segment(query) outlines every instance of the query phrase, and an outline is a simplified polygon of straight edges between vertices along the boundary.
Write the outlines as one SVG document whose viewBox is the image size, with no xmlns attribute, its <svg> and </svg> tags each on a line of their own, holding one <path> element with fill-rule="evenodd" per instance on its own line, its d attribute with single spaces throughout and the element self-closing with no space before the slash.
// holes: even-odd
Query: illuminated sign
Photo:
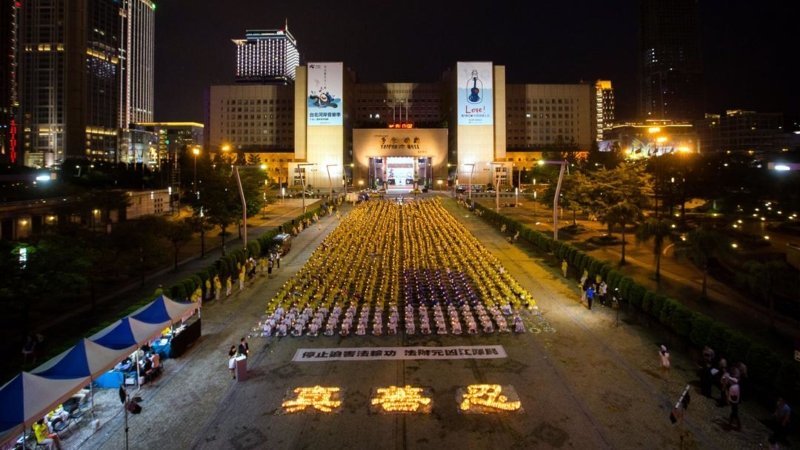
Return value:
<svg viewBox="0 0 800 450">
<path fill-rule="evenodd" d="M 308 80 L 307 119 L 308 126 L 343 125 L 343 106 L 342 101 L 343 85 L 342 81 L 343 73 L 343 63 L 308 63 L 307 80 Z"/>
<path fill-rule="evenodd" d="M 429 393 L 423 388 L 406 385 L 405 387 L 391 386 L 384 388 L 379 388 L 375 390 L 375 395 L 371 400 L 371 406 L 380 412 L 393 413 L 430 413 L 432 406 L 432 400 Z"/>
<path fill-rule="evenodd" d="M 413 129 L 414 127 L 413 123 L 390 123 L 387 128 L 394 129 Z"/>
<path fill-rule="evenodd" d="M 459 395 L 460 400 L 459 409 L 463 412 L 491 413 L 502 412 L 512 412 L 521 410 L 521 403 L 512 386 L 503 387 L 495 384 L 479 384 L 466 386 L 466 390 L 460 390 Z"/>
<path fill-rule="evenodd" d="M 342 402 L 340 398 L 340 388 L 336 387 L 323 387 L 318 385 L 311 387 L 298 387 L 293 390 L 294 397 L 282 402 L 282 408 L 285 413 L 293 413 L 305 411 L 310 408 L 313 410 L 328 413 L 334 412 L 341 406 Z"/>
<path fill-rule="evenodd" d="M 491 62 L 457 62 L 457 91 L 458 125 L 493 125 L 493 67 Z"/>
</svg>

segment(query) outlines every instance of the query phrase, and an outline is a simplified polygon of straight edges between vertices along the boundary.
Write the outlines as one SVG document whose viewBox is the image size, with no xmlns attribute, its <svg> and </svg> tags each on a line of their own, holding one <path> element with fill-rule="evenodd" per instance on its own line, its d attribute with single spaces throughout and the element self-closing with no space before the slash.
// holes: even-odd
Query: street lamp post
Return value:
<svg viewBox="0 0 800 450">
<path fill-rule="evenodd" d="M 329 200 L 332 201 L 333 197 L 332 182 L 330 174 L 330 168 L 335 166 L 336 168 L 337 164 L 326 164 L 326 169 L 329 181 Z"/>
<path fill-rule="evenodd" d="M 195 196 L 196 198 L 198 194 L 197 181 L 197 158 L 200 152 L 200 148 L 196 146 L 191 150 L 194 156 L 193 180 L 193 192 Z"/>
<path fill-rule="evenodd" d="M 303 166 L 303 170 L 300 171 L 302 191 L 302 208 L 304 215 L 306 211 L 306 205 L 305 201 L 306 193 L 306 187 L 304 173 L 305 171 L 304 166 L 312 166 L 317 164 L 315 163 L 299 163 L 298 168 Z"/>
<path fill-rule="evenodd" d="M 566 160 L 558 161 L 551 161 L 539 160 L 538 163 L 539 165 L 550 164 L 555 164 L 560 165 L 559 177 L 558 179 L 554 197 L 553 206 L 553 222 L 554 226 L 553 233 L 553 239 L 557 241 L 558 239 L 558 205 L 563 178 L 568 163 Z"/>
<path fill-rule="evenodd" d="M 504 167 L 503 163 L 494 162 L 490 162 L 491 166 L 495 168 L 493 174 L 495 181 L 496 206 L 496 210 L 498 213 L 500 209 L 499 194 L 500 179 L 497 175 L 496 167 Z"/>
<path fill-rule="evenodd" d="M 471 167 L 470 168 L 469 178 L 468 195 L 468 199 L 471 200 L 472 186 L 472 179 L 474 171 L 475 165 L 474 163 L 468 163 L 463 165 Z"/>
</svg>

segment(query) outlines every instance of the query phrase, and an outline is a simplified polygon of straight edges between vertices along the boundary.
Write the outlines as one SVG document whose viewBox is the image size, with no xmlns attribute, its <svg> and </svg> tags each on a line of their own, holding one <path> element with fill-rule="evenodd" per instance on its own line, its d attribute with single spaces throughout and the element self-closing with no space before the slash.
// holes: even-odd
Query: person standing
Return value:
<svg viewBox="0 0 800 450">
<path fill-rule="evenodd" d="M 274 263 L 274 262 L 271 256 L 270 259 L 268 261 L 268 278 L 271 278 L 272 271 Z"/>
<path fill-rule="evenodd" d="M 669 370 L 670 366 L 670 355 L 665 345 L 661 345 L 659 352 L 660 366 L 665 372 Z"/>
<path fill-rule="evenodd" d="M 245 357 L 249 356 L 249 345 L 247 342 L 245 337 L 242 337 L 239 344 L 238 351 L 239 355 L 245 356 Z"/>
<path fill-rule="evenodd" d="M 774 432 L 769 439 L 769 443 L 771 444 L 771 448 L 778 448 L 779 444 L 784 442 L 788 433 L 791 417 L 791 409 L 783 397 L 779 397 L 776 404 L 774 415 L 776 422 Z"/>
<path fill-rule="evenodd" d="M 562 272 L 564 278 L 566 278 L 568 273 L 568 264 L 566 259 L 563 259 L 561 264 L 561 268 Z"/>
<path fill-rule="evenodd" d="M 607 285 L 605 281 L 601 281 L 598 288 L 598 293 L 599 299 L 602 305 L 606 305 L 607 295 Z"/>
<path fill-rule="evenodd" d="M 735 429 L 738 431 L 741 430 L 741 423 L 739 417 L 738 411 L 738 407 L 740 400 L 740 388 L 738 382 L 733 381 L 729 386 L 727 393 L 727 400 L 731 407 L 731 412 L 729 418 L 729 425 L 732 429 L 734 428 L 733 423 L 735 421 L 736 425 Z"/>
<path fill-rule="evenodd" d="M 228 367 L 231 373 L 233 379 L 237 378 L 236 377 L 235 372 L 235 367 L 236 363 L 235 358 L 236 358 L 237 350 L 235 345 L 232 345 L 229 350 L 228 359 Z"/>
<path fill-rule="evenodd" d="M 594 287 L 591 285 L 586 289 L 585 294 L 587 301 L 588 309 L 590 310 L 592 309 L 592 305 L 595 293 Z"/>
</svg>

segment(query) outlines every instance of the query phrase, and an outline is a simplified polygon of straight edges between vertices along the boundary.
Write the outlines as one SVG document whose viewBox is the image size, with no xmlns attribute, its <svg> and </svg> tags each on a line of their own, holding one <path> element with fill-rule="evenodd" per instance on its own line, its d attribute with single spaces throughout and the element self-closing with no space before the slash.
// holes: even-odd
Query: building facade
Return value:
<svg viewBox="0 0 800 450">
<path fill-rule="evenodd" d="M 332 179 L 367 187 L 413 187 L 474 183 L 508 183 L 510 174 L 521 167 L 531 167 L 543 152 L 586 152 L 592 148 L 599 130 L 604 130 L 614 117 L 613 91 L 609 80 L 593 84 L 505 84 L 505 67 L 488 62 L 459 62 L 436 83 L 356 83 L 355 76 L 340 62 L 311 63 L 297 67 L 294 87 L 269 84 L 242 84 L 210 87 L 207 106 L 206 147 L 212 152 L 230 152 L 247 163 L 258 161 L 267 163 L 272 181 L 328 187 Z"/>
<path fill-rule="evenodd" d="M 613 87 L 610 80 L 598 80 L 595 85 L 595 103 L 596 125 L 596 139 L 598 142 L 604 140 L 604 132 L 613 126 L 615 118 L 615 104 Z"/>
<path fill-rule="evenodd" d="M 154 68 L 155 4 L 149 0 L 122 0 L 120 11 L 120 26 L 122 38 L 119 51 L 120 68 L 119 101 L 119 128 L 125 131 L 132 123 L 152 122 L 154 105 Z"/>
<path fill-rule="evenodd" d="M 595 107 L 595 95 L 594 86 L 589 84 L 526 84 L 507 86 L 507 124 L 508 148 L 517 151 L 589 151 L 596 136 L 598 125 L 598 118 Z"/>
<path fill-rule="evenodd" d="M 247 30 L 244 39 L 233 39 L 236 49 L 236 82 L 276 83 L 291 83 L 295 78 L 295 69 L 300 63 L 300 56 L 294 36 L 288 31 L 288 22 L 283 29 L 273 30 Z"/>
<path fill-rule="evenodd" d="M 17 165 L 19 150 L 19 144 L 18 111 L 19 107 L 18 88 L 18 20 L 21 4 L 14 0 L 0 0 L 0 42 L 0 163 Z"/>
<path fill-rule="evenodd" d="M 673 120 L 682 121 L 700 119 L 703 114 L 704 90 L 699 35 L 697 0 L 642 0 L 640 12 L 639 71 L 639 112 L 641 120 Z"/>
<path fill-rule="evenodd" d="M 43 0 L 27 3 L 21 9 L 19 41 L 20 65 L 20 103 L 24 164 L 33 167 L 47 167 L 63 163 L 66 158 L 91 158 L 116 161 L 118 138 L 118 108 L 120 20 L 118 2 L 113 0 Z"/>
<path fill-rule="evenodd" d="M 764 113 L 740 110 L 728 110 L 724 115 L 712 114 L 706 114 L 704 119 L 694 122 L 703 151 L 724 152 L 755 152 L 772 151 L 782 147 L 784 119 L 782 113 Z"/>
</svg>

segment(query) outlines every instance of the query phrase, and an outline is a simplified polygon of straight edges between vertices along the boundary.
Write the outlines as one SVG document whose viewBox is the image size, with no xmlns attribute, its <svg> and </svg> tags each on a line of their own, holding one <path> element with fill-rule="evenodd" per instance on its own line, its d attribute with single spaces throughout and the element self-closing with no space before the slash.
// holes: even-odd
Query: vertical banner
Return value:
<svg viewBox="0 0 800 450">
<path fill-rule="evenodd" d="M 308 126 L 337 125 L 342 125 L 343 66 L 341 62 L 333 63 L 308 63 L 307 79 L 308 83 L 308 91 L 307 105 L 308 115 L 307 120 Z"/>
<path fill-rule="evenodd" d="M 458 125 L 493 125 L 493 66 L 491 62 L 457 62 Z"/>
</svg>

